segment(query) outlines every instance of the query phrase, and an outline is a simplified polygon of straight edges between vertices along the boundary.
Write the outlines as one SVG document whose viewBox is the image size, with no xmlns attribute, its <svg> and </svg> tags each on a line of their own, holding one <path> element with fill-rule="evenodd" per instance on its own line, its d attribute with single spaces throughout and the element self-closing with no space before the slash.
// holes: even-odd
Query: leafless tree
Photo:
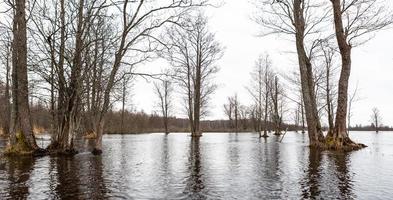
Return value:
<svg viewBox="0 0 393 200">
<path fill-rule="evenodd" d="M 338 88 L 338 93 L 337 108 L 335 122 L 335 129 L 333 134 L 329 135 L 336 143 L 339 148 L 347 146 L 350 148 L 355 149 L 363 147 L 365 145 L 357 144 L 350 140 L 347 131 L 347 122 L 346 122 L 348 111 L 348 86 L 351 69 L 352 59 L 351 53 L 353 47 L 361 44 L 370 39 L 370 34 L 382 29 L 393 23 L 393 15 L 387 10 L 387 6 L 383 4 L 383 1 L 377 0 L 353 0 L 349 1 L 335 0 L 331 0 L 333 10 L 335 33 L 341 56 L 341 70 Z"/>
<path fill-rule="evenodd" d="M 237 94 L 233 95 L 235 96 L 229 97 L 228 96 L 228 100 L 227 104 L 224 104 L 224 111 L 228 118 L 230 125 L 231 129 L 235 128 L 234 129 L 236 133 L 237 132 L 239 131 L 239 121 L 241 117 L 239 113 L 239 109 L 240 105 Z"/>
<path fill-rule="evenodd" d="M 184 93 L 187 115 L 189 119 L 191 132 L 192 136 L 197 137 L 202 135 L 200 128 L 200 118 L 206 115 L 209 97 L 214 91 L 216 86 L 211 80 L 218 69 L 215 65 L 217 60 L 221 58 L 223 54 L 223 49 L 219 43 L 215 40 L 215 36 L 208 29 L 208 23 L 207 18 L 198 12 L 195 16 L 189 15 L 182 23 L 182 27 L 175 26 L 168 30 L 168 35 L 170 42 L 168 51 L 164 53 L 164 57 L 166 57 L 174 68 L 177 80 Z"/>
<path fill-rule="evenodd" d="M 284 92 L 282 87 L 279 83 L 277 75 L 274 75 L 274 77 L 275 78 L 271 77 L 270 88 L 269 87 L 270 92 L 271 104 L 272 104 L 271 108 L 272 114 L 272 120 L 274 124 L 274 134 L 276 135 L 280 135 L 281 133 L 281 126 L 283 121 L 282 116 L 283 118 L 283 111 L 284 103 L 283 94 Z M 265 72 L 265 76 L 267 76 L 268 72 L 267 75 Z M 266 112 L 265 115 L 266 117 Z"/>
<path fill-rule="evenodd" d="M 376 127 L 375 128 L 376 133 L 380 132 L 379 131 L 379 128 L 381 123 L 382 117 L 378 108 L 374 107 L 372 110 L 371 118 L 372 126 Z"/>
<path fill-rule="evenodd" d="M 335 99 L 336 95 L 336 84 L 333 84 L 336 82 L 335 75 L 335 67 L 334 69 L 337 48 L 332 45 L 329 40 L 321 40 L 319 43 L 320 47 L 322 64 L 323 68 L 322 73 L 323 71 L 323 76 L 322 76 L 324 80 L 322 86 L 323 90 L 322 95 L 322 99 L 325 99 L 324 106 L 326 109 L 328 121 L 328 134 L 332 134 L 334 127 L 334 110 L 336 103 Z"/>
<path fill-rule="evenodd" d="M 10 97 L 11 97 L 11 93 L 10 89 L 11 79 L 12 51 L 12 40 L 10 31 L 6 30 L 6 31 L 0 33 L 3 34 L 3 38 L 1 40 L 1 44 L 0 55 L 1 63 L 3 66 L 5 70 L 4 75 L 5 76 L 4 81 L 4 91 L 1 95 L 3 96 L 3 100 L 4 100 L 1 106 L 1 113 L 2 111 L 1 118 L 1 124 L 2 130 L 4 135 L 9 135 L 10 129 L 11 109 L 10 111 L 11 106 Z"/>
<path fill-rule="evenodd" d="M 121 101 L 122 105 L 121 112 L 121 130 L 123 134 L 124 132 L 124 127 L 125 115 L 127 99 L 129 99 L 126 97 L 130 96 L 128 90 L 133 87 L 132 86 L 133 76 L 129 75 L 128 76 L 124 76 L 122 81 L 121 90 Z"/>
<path fill-rule="evenodd" d="M 358 84 L 356 84 L 356 86 L 354 90 L 349 94 L 348 109 L 348 113 L 347 117 L 348 123 L 348 134 L 351 127 L 351 119 L 353 116 L 353 106 L 357 101 L 361 100 L 358 93 Z"/>
<path fill-rule="evenodd" d="M 157 51 L 162 42 L 157 39 L 157 30 L 166 25 L 171 23 L 178 24 L 179 20 L 191 9 L 205 5 L 207 1 L 185 1 L 181 0 L 169 1 L 146 1 L 142 0 L 138 1 L 133 1 L 125 0 L 119 5 L 115 5 L 121 14 L 122 30 L 120 34 L 113 61 L 110 71 L 107 83 L 104 85 L 103 102 L 100 111 L 96 121 L 95 131 L 97 135 L 95 147 L 93 151 L 94 154 L 100 154 L 102 151 L 102 138 L 105 122 L 105 117 L 110 107 L 112 91 L 116 82 L 116 78 L 122 66 L 134 66 L 143 62 L 148 61 L 151 57 L 149 53 Z M 134 59 L 128 62 L 123 61 L 124 57 L 128 55 L 133 55 Z"/>
<path fill-rule="evenodd" d="M 269 117 L 269 109 L 271 100 L 275 100 L 275 95 L 273 94 L 274 88 L 272 92 L 274 74 L 271 68 L 272 62 L 269 55 L 265 55 L 259 57 L 255 64 L 254 72 L 251 72 L 251 86 L 247 89 L 251 95 L 253 99 L 255 105 L 254 116 L 256 120 L 256 131 L 259 133 L 260 137 L 267 137 L 267 126 Z M 261 134 L 262 128 L 262 119 L 264 124 L 263 129 L 263 135 Z M 278 113 L 278 106 L 277 111 Z"/>
<path fill-rule="evenodd" d="M 154 83 L 155 91 L 159 101 L 158 104 L 159 107 L 163 118 L 163 123 L 166 135 L 167 134 L 169 134 L 169 119 L 172 111 L 173 105 L 172 99 L 173 91 L 174 91 L 173 84 L 169 79 L 170 78 L 166 78 L 163 80 L 158 80 L 160 81 Z"/>
<path fill-rule="evenodd" d="M 313 73 L 312 59 L 313 51 L 316 46 L 315 42 L 320 35 L 328 14 L 321 1 L 282 0 L 278 1 L 260 0 L 256 4 L 260 12 L 260 14 L 256 16 L 256 22 L 265 28 L 263 35 L 275 34 L 288 35 L 292 36 L 295 40 L 299 66 L 301 85 L 308 130 L 310 146 L 317 147 L 323 145 L 324 141 L 317 105 Z"/>
</svg>

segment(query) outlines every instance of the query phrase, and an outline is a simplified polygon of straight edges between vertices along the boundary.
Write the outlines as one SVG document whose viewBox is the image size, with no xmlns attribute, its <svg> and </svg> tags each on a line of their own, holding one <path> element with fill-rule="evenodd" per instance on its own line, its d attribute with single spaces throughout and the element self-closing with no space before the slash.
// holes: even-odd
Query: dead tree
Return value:
<svg viewBox="0 0 393 200">
<path fill-rule="evenodd" d="M 200 119 L 208 114 L 207 108 L 210 95 L 214 92 L 216 85 L 212 83 L 213 76 L 219 69 L 214 65 L 222 56 L 222 48 L 215 38 L 214 34 L 210 33 L 208 29 L 207 18 L 198 12 L 195 16 L 188 16 L 183 23 L 185 27 L 174 27 L 168 31 L 168 35 L 170 43 L 168 50 L 164 55 L 175 69 L 176 79 L 184 94 L 186 112 L 189 120 L 191 135 L 194 137 L 198 137 L 202 136 L 202 132 L 200 129 Z"/>
<path fill-rule="evenodd" d="M 348 102 L 348 86 L 352 62 L 352 55 L 351 57 L 352 48 L 365 42 L 368 38 L 370 34 L 383 28 L 393 23 L 393 16 L 379 0 L 353 0 L 349 1 L 335 0 L 331 0 L 334 19 L 335 34 L 340 52 L 341 60 L 341 68 L 340 77 L 338 85 L 338 95 L 336 116 L 334 133 L 328 136 L 334 145 L 334 148 L 358 149 L 364 147 L 364 145 L 354 143 L 348 136 L 346 118 L 347 120 Z"/>
<path fill-rule="evenodd" d="M 372 126 L 374 126 L 376 134 L 377 132 L 378 134 L 382 118 L 380 112 L 378 108 L 374 107 L 372 110 L 371 118 Z"/>
<path fill-rule="evenodd" d="M 160 109 L 162 116 L 164 128 L 166 134 L 169 134 L 169 119 L 173 105 L 172 100 L 172 94 L 174 90 L 172 83 L 169 79 L 170 78 L 166 78 L 163 80 L 159 80 L 159 82 L 154 82 L 155 92 L 159 100 L 158 105 Z"/>
</svg>

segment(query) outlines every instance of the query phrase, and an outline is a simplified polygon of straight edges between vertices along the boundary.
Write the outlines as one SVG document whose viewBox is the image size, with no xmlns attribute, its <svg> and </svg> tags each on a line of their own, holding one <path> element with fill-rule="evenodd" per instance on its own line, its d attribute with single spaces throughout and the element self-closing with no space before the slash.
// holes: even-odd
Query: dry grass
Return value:
<svg viewBox="0 0 393 200">
<path fill-rule="evenodd" d="M 83 137 L 83 138 L 88 139 L 96 139 L 97 136 L 95 132 L 93 131 L 89 131 L 85 133 Z"/>
</svg>

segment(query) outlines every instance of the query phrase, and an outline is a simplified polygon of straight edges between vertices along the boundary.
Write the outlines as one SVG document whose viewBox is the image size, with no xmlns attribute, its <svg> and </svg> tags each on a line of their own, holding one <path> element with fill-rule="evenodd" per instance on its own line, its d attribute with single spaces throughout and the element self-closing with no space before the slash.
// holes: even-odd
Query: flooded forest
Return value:
<svg viewBox="0 0 393 200">
<path fill-rule="evenodd" d="M 358 56 L 358 52 L 375 39 L 384 38 L 393 26 L 393 3 L 385 0 L 253 0 L 245 2 L 233 2 L 225 0 L 89 0 L 0 0 L 0 199 L 347 199 L 366 199 L 393 198 L 392 184 L 393 128 L 389 126 L 389 112 L 372 100 L 361 97 L 371 95 L 359 89 L 359 84 L 375 79 L 384 80 L 386 84 L 376 88 L 369 86 L 368 90 L 389 91 L 391 79 L 370 75 L 369 80 L 350 80 L 351 73 L 365 73 L 364 65 L 373 57 Z M 368 114 L 353 115 L 358 101 L 369 101 Z M 378 65 L 392 65 L 392 60 L 374 61 L 373 71 L 378 71 Z M 393 44 L 386 43 L 371 50 L 386 49 Z M 247 23 L 252 30 L 241 27 Z"/>
</svg>

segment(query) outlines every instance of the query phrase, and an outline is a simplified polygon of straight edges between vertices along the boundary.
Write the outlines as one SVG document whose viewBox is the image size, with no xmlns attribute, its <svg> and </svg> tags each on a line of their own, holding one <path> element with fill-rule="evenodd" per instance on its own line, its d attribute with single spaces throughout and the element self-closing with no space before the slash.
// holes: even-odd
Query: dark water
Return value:
<svg viewBox="0 0 393 200">
<path fill-rule="evenodd" d="M 393 199 L 393 132 L 386 132 L 377 134 L 369 132 L 352 132 L 351 136 L 357 141 L 370 145 L 365 149 L 347 154 L 339 153 L 310 151 L 307 145 L 307 135 L 292 133 L 287 134 L 281 144 L 276 136 L 272 136 L 265 140 L 252 133 L 232 134 L 221 133 L 213 134 L 206 134 L 198 141 L 185 134 L 171 134 L 167 136 L 162 134 L 126 135 L 108 135 L 104 137 L 104 154 L 100 156 L 93 156 L 89 152 L 81 153 L 72 158 L 54 157 L 16 159 L 0 158 L 0 199 L 147 199 L 315 199 Z M 89 141 L 79 141 L 79 146 L 86 152 L 89 148 Z M 4 141 L 0 141 L 0 145 L 4 145 Z"/>
</svg>

